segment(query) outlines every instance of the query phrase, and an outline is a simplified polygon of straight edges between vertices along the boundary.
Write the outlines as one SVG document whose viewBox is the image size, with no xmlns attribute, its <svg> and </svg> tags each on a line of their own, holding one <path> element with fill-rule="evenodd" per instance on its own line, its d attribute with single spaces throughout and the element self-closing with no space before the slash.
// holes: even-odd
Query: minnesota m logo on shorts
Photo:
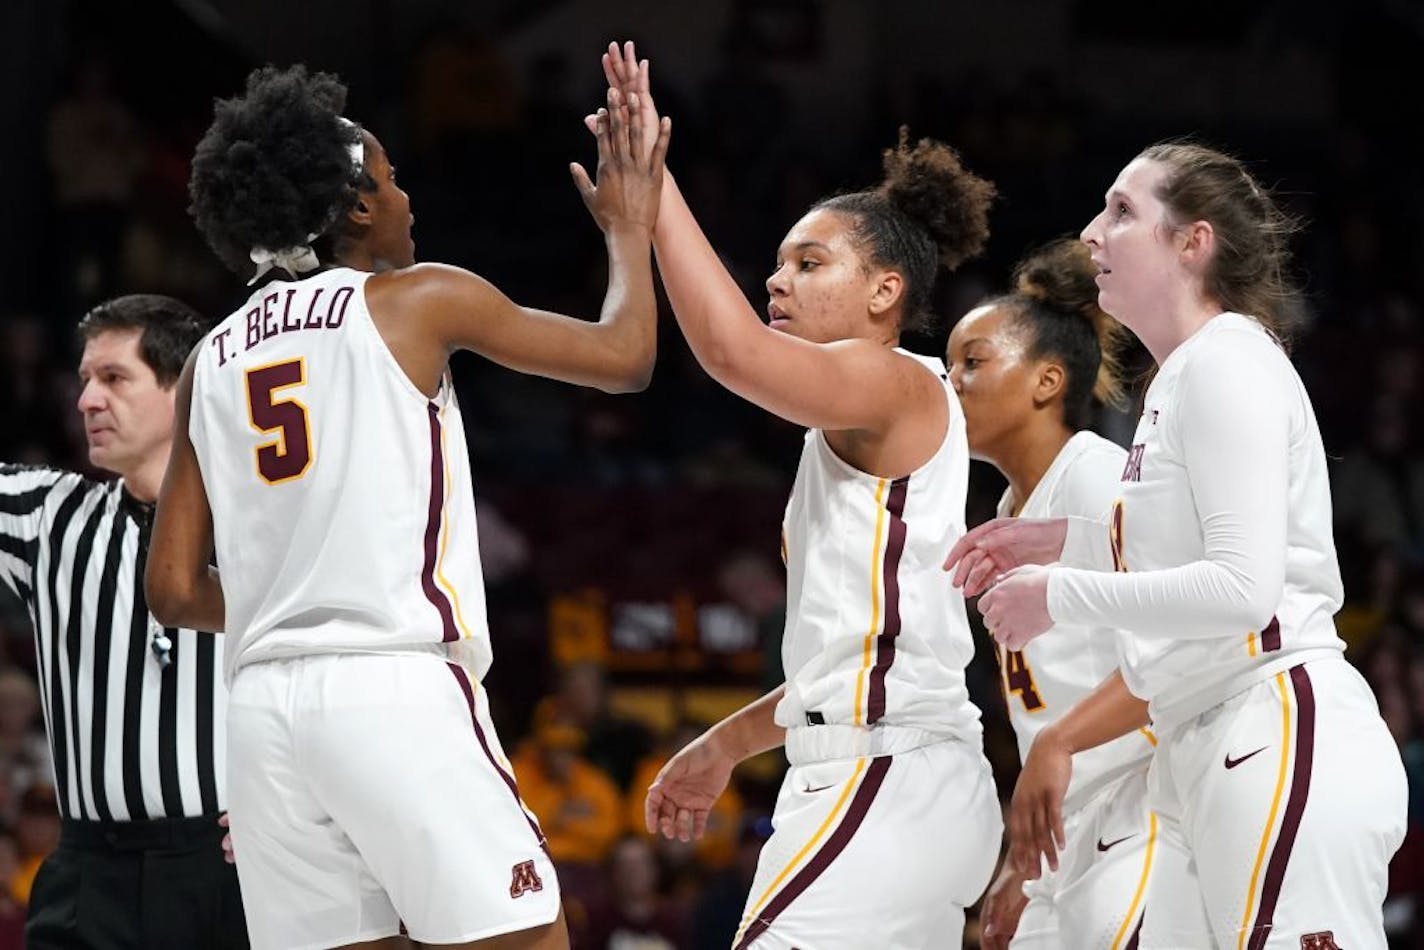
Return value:
<svg viewBox="0 0 1424 950">
<path fill-rule="evenodd" d="M 510 888 L 511 898 L 518 898 L 529 891 L 537 892 L 543 890 L 543 883 L 536 870 L 532 859 L 515 864 L 512 868 L 512 878 Z"/>
<path fill-rule="evenodd" d="M 1301 950 L 1341 950 L 1336 942 L 1332 931 L 1327 931 L 1303 935 L 1300 939 Z"/>
</svg>

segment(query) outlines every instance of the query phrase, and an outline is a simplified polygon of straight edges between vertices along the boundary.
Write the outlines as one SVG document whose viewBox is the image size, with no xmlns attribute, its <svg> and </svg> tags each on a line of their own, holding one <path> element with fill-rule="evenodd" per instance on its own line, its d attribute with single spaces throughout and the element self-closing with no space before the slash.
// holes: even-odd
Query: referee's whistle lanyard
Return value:
<svg viewBox="0 0 1424 950">
<path fill-rule="evenodd" d="M 124 488 L 121 494 L 121 506 L 139 527 L 138 555 L 136 565 L 136 572 L 141 584 L 144 573 L 151 535 L 155 507 L 138 500 Z M 168 631 L 148 611 L 145 603 L 150 651 L 161 670 L 166 670 L 172 663 L 173 642 Z M 143 589 L 139 586 L 140 597 Z"/>
</svg>

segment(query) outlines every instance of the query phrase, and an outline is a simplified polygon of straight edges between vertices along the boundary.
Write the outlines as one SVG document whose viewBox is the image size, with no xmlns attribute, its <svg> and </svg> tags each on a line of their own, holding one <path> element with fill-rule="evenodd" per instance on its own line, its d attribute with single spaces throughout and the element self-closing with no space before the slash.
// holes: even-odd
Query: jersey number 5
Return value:
<svg viewBox="0 0 1424 950">
<path fill-rule="evenodd" d="M 1006 692 L 1018 694 L 1026 710 L 1030 712 L 1035 712 L 1043 708 L 1045 704 L 1037 691 L 1033 676 L 1022 651 L 1005 651 L 1001 653 Z"/>
<path fill-rule="evenodd" d="M 276 399 L 279 391 L 306 384 L 305 362 L 299 358 L 248 370 L 246 374 L 247 397 L 250 423 L 255 431 L 264 434 L 276 433 L 276 438 L 259 444 L 255 450 L 258 475 L 269 484 L 277 484 L 302 477 L 310 467 L 313 456 L 308 411 L 303 404 L 294 399 Z"/>
</svg>

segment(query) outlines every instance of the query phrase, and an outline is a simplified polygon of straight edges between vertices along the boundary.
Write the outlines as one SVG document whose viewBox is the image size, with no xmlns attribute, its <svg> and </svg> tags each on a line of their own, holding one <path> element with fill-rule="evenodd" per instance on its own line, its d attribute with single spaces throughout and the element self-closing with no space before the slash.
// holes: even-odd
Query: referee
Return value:
<svg viewBox="0 0 1424 950">
<path fill-rule="evenodd" d="M 142 584 L 154 504 L 168 460 L 174 413 L 174 386 L 188 354 L 205 331 L 198 313 L 176 299 L 134 294 L 99 305 L 81 320 L 80 401 L 91 464 L 120 476 L 105 483 L 50 468 L 0 465 L 0 581 L 15 591 L 28 608 L 35 634 L 38 677 L 62 823 L 59 847 L 44 861 L 33 884 L 26 933 L 29 950 L 68 948 L 131 948 L 145 950 L 246 947 L 246 931 L 235 869 L 224 861 L 219 817 L 225 807 L 225 692 L 218 639 L 209 634 L 158 626 L 147 611 Z"/>
</svg>

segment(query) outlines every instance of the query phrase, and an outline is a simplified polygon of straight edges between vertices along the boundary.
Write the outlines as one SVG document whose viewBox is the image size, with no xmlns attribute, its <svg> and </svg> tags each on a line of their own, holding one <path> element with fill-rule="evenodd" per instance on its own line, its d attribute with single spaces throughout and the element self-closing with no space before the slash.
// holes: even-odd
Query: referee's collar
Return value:
<svg viewBox="0 0 1424 950">
<path fill-rule="evenodd" d="M 144 527 L 151 526 L 155 509 L 155 504 L 143 502 L 131 493 L 126 484 L 120 481 L 120 506 L 131 518 Z"/>
</svg>

